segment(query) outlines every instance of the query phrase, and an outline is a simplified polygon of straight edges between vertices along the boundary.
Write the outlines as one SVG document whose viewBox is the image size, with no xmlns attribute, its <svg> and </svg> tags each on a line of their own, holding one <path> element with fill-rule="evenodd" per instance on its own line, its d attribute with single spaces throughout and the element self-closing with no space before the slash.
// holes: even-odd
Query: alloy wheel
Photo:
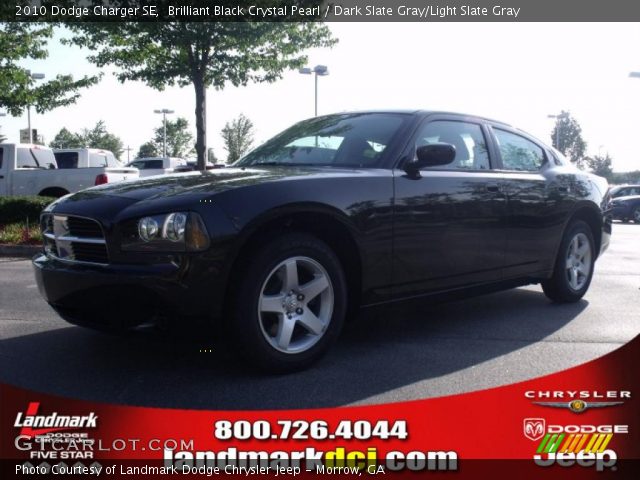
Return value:
<svg viewBox="0 0 640 480">
<path fill-rule="evenodd" d="M 576 291 L 580 290 L 588 281 L 591 268 L 591 262 L 592 256 L 591 247 L 588 237 L 583 233 L 577 233 L 570 242 L 568 247 L 566 259 L 566 270 L 567 280 L 570 288 Z"/>
<path fill-rule="evenodd" d="M 262 333 L 271 346 L 281 352 L 291 354 L 299 353 L 309 350 L 324 336 L 332 317 L 334 306 L 334 292 L 332 282 L 325 268 L 314 259 L 302 255 L 283 260 L 268 275 L 261 288 L 258 306 L 258 316 Z"/>
</svg>

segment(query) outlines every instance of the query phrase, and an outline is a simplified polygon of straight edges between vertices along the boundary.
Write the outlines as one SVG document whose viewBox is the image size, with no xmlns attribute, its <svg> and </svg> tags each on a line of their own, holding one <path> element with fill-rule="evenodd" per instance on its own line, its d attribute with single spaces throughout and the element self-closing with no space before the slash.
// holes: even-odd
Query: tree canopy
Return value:
<svg viewBox="0 0 640 480">
<path fill-rule="evenodd" d="M 192 133 L 189 130 L 189 123 L 184 117 L 179 117 L 174 120 L 167 119 L 166 124 L 166 140 L 167 156 L 176 157 L 185 157 L 193 153 L 194 147 L 194 141 Z M 161 125 L 154 130 L 154 137 L 151 143 L 153 143 L 157 152 L 162 152 L 164 133 L 164 125 Z"/>
<path fill-rule="evenodd" d="M 93 128 L 89 129 L 86 128 L 79 132 L 74 133 L 63 127 L 56 135 L 50 143 L 50 147 L 55 148 L 97 148 L 111 151 L 119 159 L 124 151 L 123 143 L 120 138 L 113 134 L 108 132 L 104 121 L 99 120 Z"/>
<path fill-rule="evenodd" d="M 583 166 L 587 144 L 583 138 L 581 127 L 576 119 L 572 117 L 568 111 L 563 111 L 557 116 L 555 125 L 551 133 L 552 143 L 555 148 L 561 152 L 579 167 Z"/>
<path fill-rule="evenodd" d="M 233 163 L 245 154 L 250 148 L 254 139 L 253 122 L 241 113 L 238 118 L 226 123 L 221 132 L 223 138 L 225 150 L 228 152 L 227 163 Z"/>
<path fill-rule="evenodd" d="M 152 140 L 141 145 L 135 158 L 157 157 L 162 153 L 158 149 L 156 145 Z"/>
<path fill-rule="evenodd" d="M 303 67 L 308 58 L 301 52 L 308 48 L 332 46 L 335 42 L 328 28 L 318 22 L 148 22 L 90 23 L 78 22 L 70 26 L 76 32 L 72 42 L 90 50 L 89 60 L 99 67 L 114 65 L 117 70 L 115 74 L 120 81 L 141 81 L 158 90 L 177 85 L 182 87 L 190 85 L 194 87 L 196 106 L 196 147 L 199 168 L 204 169 L 206 154 L 206 88 L 211 87 L 222 90 L 226 85 L 243 86 L 251 82 L 273 82 L 280 79 L 284 70 Z M 129 5 L 140 3 L 128 1 Z"/>
<path fill-rule="evenodd" d="M 608 153 L 604 155 L 596 155 L 592 157 L 586 159 L 586 163 L 588 167 L 591 171 L 597 175 L 603 176 L 608 179 L 612 178 L 613 171 L 612 164 L 612 159 Z"/>
<path fill-rule="evenodd" d="M 78 80 L 74 80 L 72 75 L 58 75 L 53 79 L 34 80 L 30 71 L 21 65 L 21 61 L 28 59 L 35 60 L 40 60 L 48 58 L 47 43 L 53 35 L 53 26 L 34 23 L 14 22 L 0 22 L 0 107 L 4 108 L 13 116 L 20 116 L 28 105 L 32 105 L 40 114 L 52 109 L 74 103 L 78 98 L 80 89 L 95 84 L 100 76 L 85 76 Z"/>
</svg>

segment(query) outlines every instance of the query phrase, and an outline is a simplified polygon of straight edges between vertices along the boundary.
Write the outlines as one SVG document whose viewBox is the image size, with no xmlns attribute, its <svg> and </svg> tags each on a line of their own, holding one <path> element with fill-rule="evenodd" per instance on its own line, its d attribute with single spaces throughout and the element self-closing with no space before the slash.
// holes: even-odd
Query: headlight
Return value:
<svg viewBox="0 0 640 480">
<path fill-rule="evenodd" d="M 121 227 L 121 246 L 124 251 L 173 252 L 190 251 L 202 251 L 209 247 L 209 237 L 204 223 L 199 215 L 193 212 L 174 212 L 166 214 L 149 216 L 127 222 Z"/>
</svg>

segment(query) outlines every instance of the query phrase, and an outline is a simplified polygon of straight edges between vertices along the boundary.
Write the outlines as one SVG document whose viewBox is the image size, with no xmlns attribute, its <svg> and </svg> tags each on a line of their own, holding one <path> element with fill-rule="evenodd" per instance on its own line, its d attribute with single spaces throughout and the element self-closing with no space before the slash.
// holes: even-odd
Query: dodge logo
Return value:
<svg viewBox="0 0 640 480">
<path fill-rule="evenodd" d="M 545 419 L 539 418 L 528 418 L 524 419 L 523 426 L 524 435 L 531 440 L 535 441 L 539 439 L 544 436 L 545 432 Z"/>
</svg>

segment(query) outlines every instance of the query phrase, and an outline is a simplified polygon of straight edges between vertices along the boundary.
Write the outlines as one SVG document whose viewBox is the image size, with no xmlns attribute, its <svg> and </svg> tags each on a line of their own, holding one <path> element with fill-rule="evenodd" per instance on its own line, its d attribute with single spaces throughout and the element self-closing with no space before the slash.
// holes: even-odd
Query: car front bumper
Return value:
<svg viewBox="0 0 640 480">
<path fill-rule="evenodd" d="M 221 311 L 220 304 L 224 295 L 218 294 L 224 290 L 213 278 L 202 275 L 202 271 L 186 258 L 183 262 L 148 265 L 118 265 L 98 266 L 68 263 L 39 253 L 32 261 L 37 285 L 41 295 L 64 319 L 74 324 L 98 328 L 124 328 L 149 323 L 163 324 L 178 322 L 184 323 L 185 318 L 211 319 Z"/>
</svg>

